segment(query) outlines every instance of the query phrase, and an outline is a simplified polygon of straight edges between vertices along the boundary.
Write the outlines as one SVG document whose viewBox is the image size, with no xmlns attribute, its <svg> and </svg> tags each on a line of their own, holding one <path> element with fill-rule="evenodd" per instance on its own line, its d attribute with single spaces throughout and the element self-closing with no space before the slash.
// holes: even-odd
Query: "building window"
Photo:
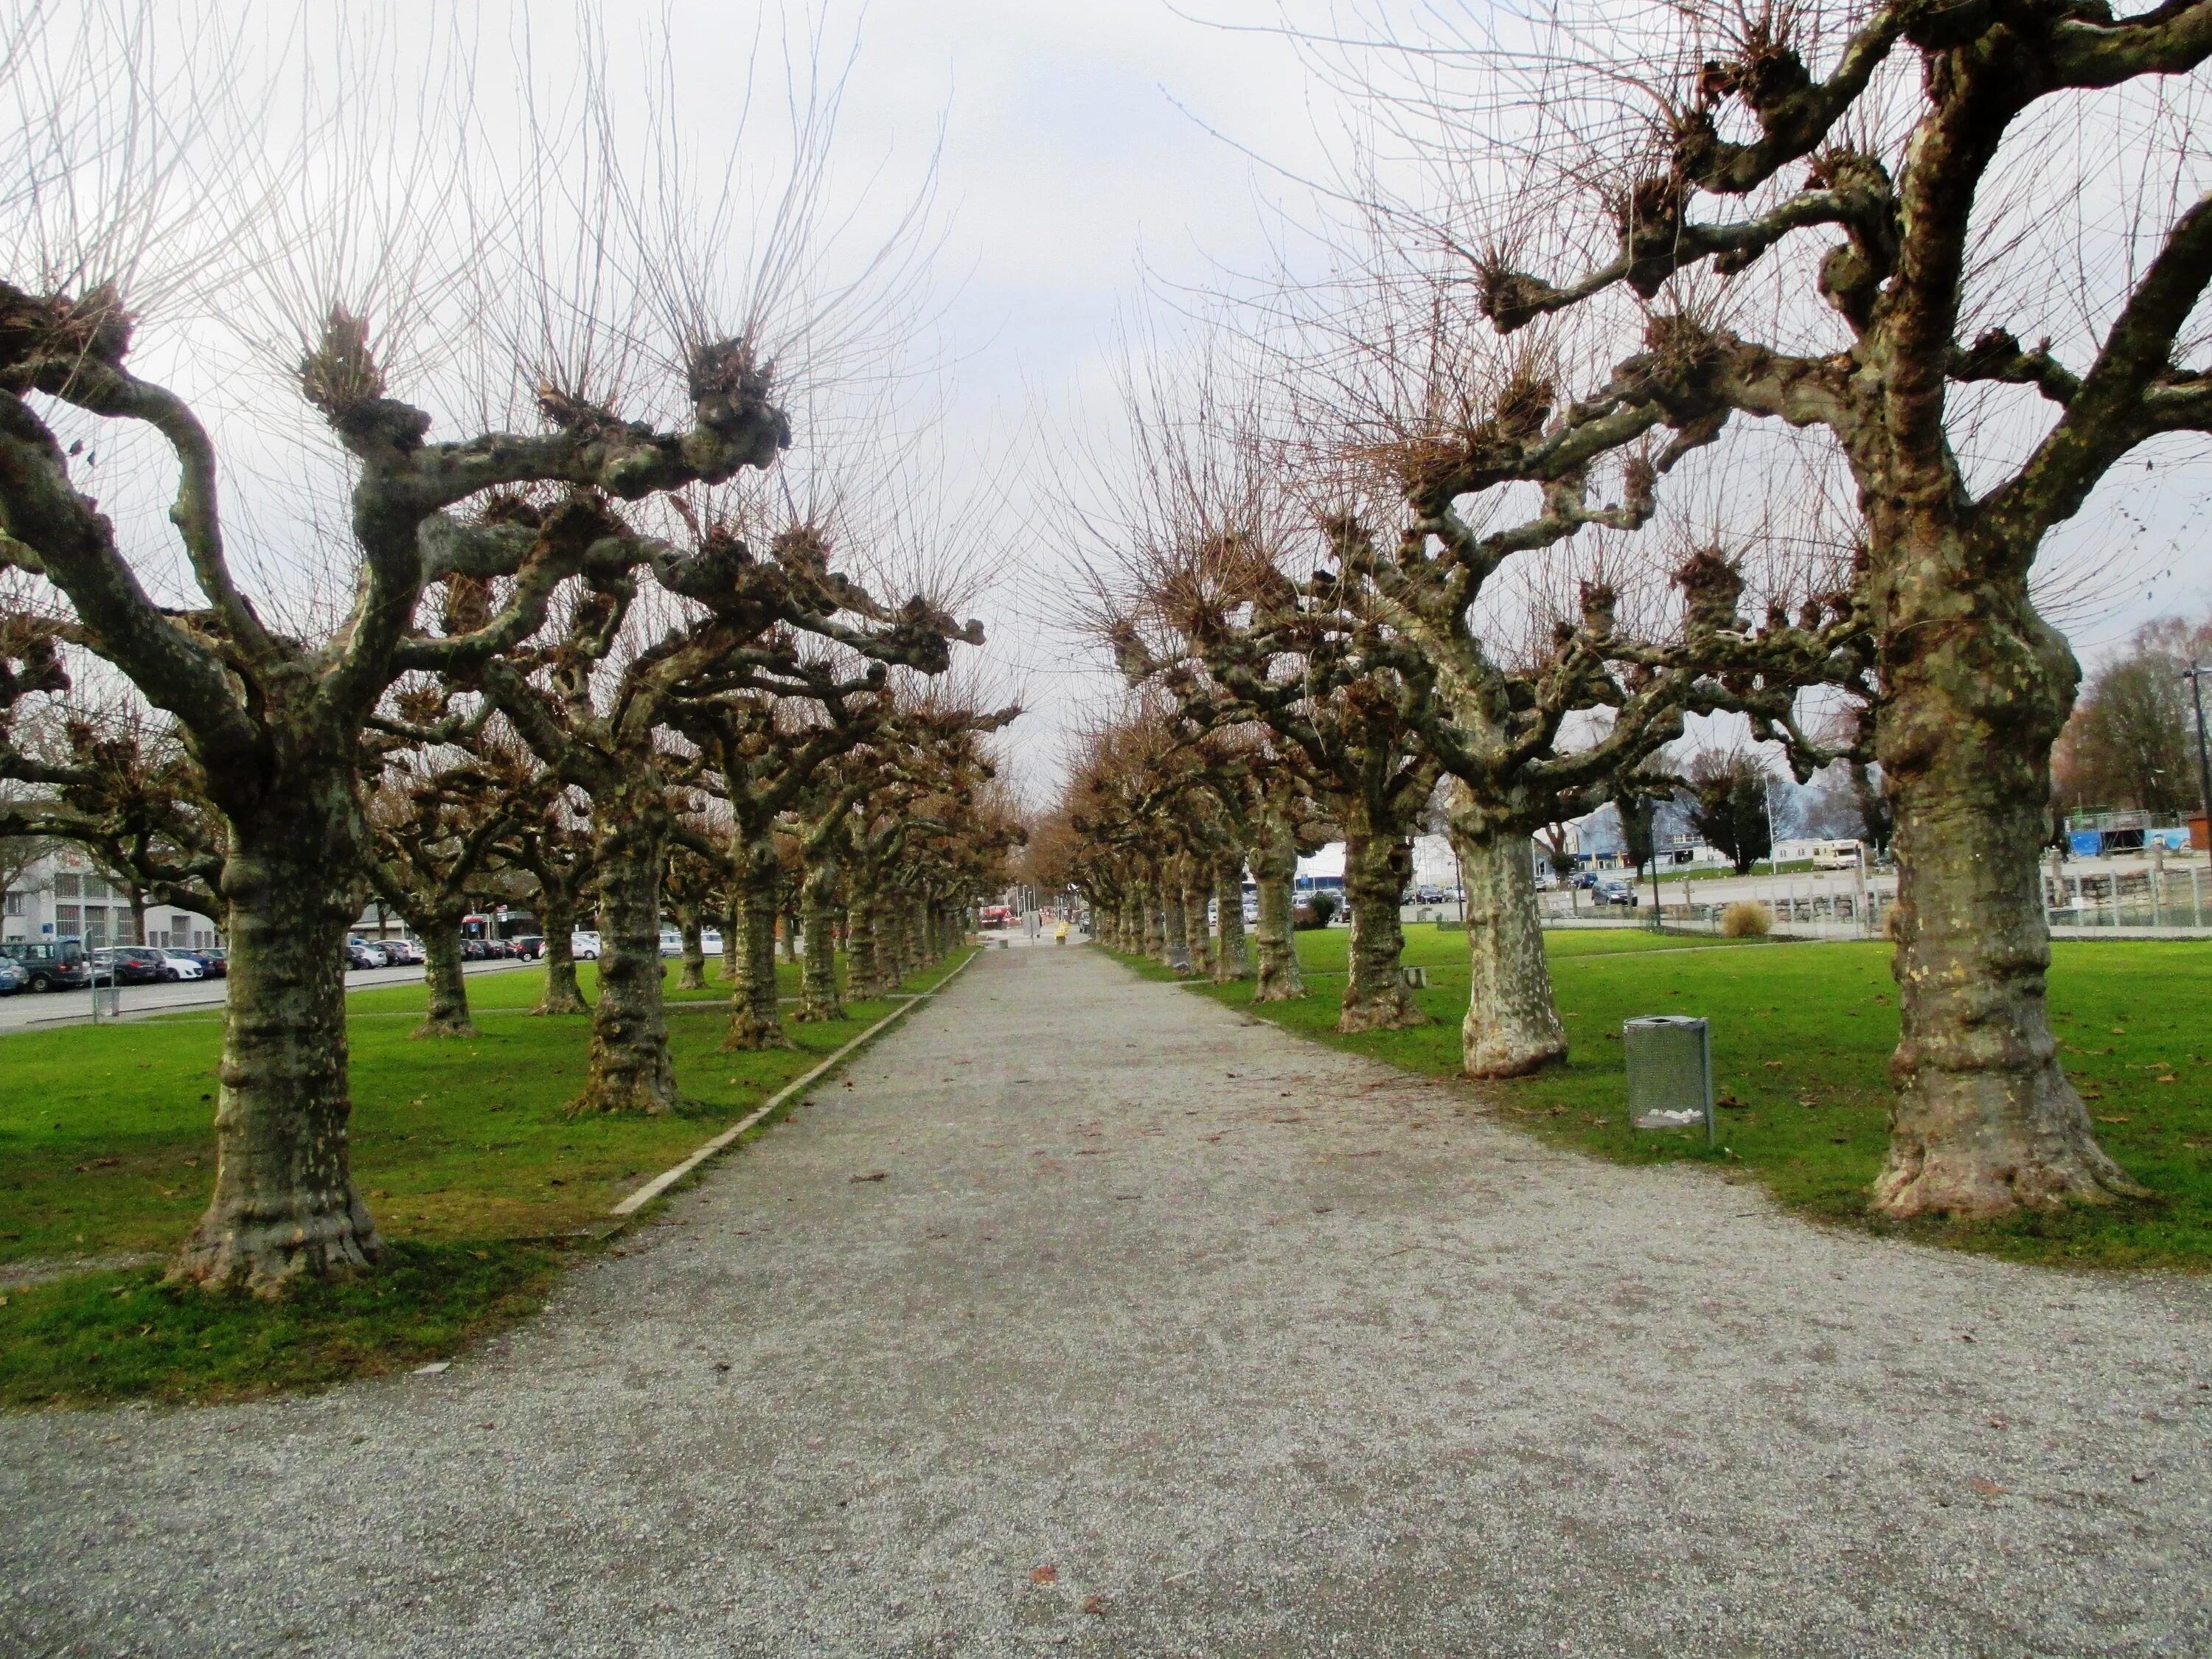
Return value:
<svg viewBox="0 0 2212 1659">
<path fill-rule="evenodd" d="M 56 907 L 56 923 L 58 929 L 66 932 L 73 932 L 81 925 L 82 920 L 80 907 L 71 904 L 62 904 Z"/>
<path fill-rule="evenodd" d="M 173 915 L 170 920 L 171 935 L 180 941 L 187 937 L 190 932 L 190 918 L 183 915 Z"/>
<path fill-rule="evenodd" d="M 4 904 L 4 915 L 10 917 L 21 917 L 28 915 L 27 907 L 28 894 L 20 890 L 6 892 Z"/>
<path fill-rule="evenodd" d="M 58 897 L 74 899 L 82 896 L 82 878 L 77 874 L 63 872 L 57 874 L 54 878 L 54 890 Z"/>
</svg>

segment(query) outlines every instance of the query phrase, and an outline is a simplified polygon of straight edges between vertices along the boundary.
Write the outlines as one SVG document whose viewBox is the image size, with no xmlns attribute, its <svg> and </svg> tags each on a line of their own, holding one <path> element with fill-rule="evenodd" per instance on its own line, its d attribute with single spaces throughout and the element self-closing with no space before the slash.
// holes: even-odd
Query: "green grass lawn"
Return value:
<svg viewBox="0 0 2212 1659">
<path fill-rule="evenodd" d="M 1880 1224 L 1866 1213 L 1863 1198 L 1885 1153 L 1890 1094 L 1886 1069 L 1899 1026 L 1886 944 L 1732 941 L 1626 931 L 1547 933 L 1557 997 L 1573 1047 L 1569 1067 L 1532 1079 L 1477 1085 L 1504 1116 L 1547 1139 L 1622 1162 L 1704 1161 L 1761 1184 L 1788 1206 L 1809 1216 L 2032 1261 L 2103 1267 L 2212 1267 L 2212 945 L 2188 941 L 2061 942 L 2054 945 L 2050 996 L 2067 1066 L 2090 1105 L 2103 1146 L 2160 1200 L 2020 1217 L 1992 1224 Z M 1405 961 L 1429 968 L 1431 988 L 1414 995 L 1437 1024 L 1413 1030 L 1339 1036 L 1334 1031 L 1348 938 L 1341 928 L 1297 936 L 1312 994 L 1302 1003 L 1250 1006 L 1249 984 L 1194 988 L 1308 1036 L 1430 1075 L 1456 1077 L 1468 980 L 1462 935 L 1410 927 Z M 1705 1016 L 1712 1024 L 1721 1147 L 1708 1151 L 1702 1131 L 1638 1132 L 1626 1124 L 1620 1023 L 1652 1012 Z M 1146 962 L 1138 970 L 1163 979 L 1175 976 Z"/>
<path fill-rule="evenodd" d="M 897 1006 L 890 1001 L 852 1003 L 845 1022 L 787 1025 L 796 1049 L 750 1054 L 720 1052 L 726 987 L 672 994 L 671 1030 L 678 1079 L 696 1109 L 659 1118 L 568 1115 L 584 1075 L 588 1017 L 534 1018 L 542 969 L 471 976 L 468 987 L 480 1034 L 476 1039 L 412 1039 L 425 994 L 419 984 L 363 991 L 350 998 L 354 1171 L 384 1237 L 398 1249 L 396 1270 L 355 1286 L 321 1289 L 271 1309 L 160 1289 L 158 1267 L 80 1275 L 11 1291 L 0 1304 L 0 1403 L 153 1395 L 190 1398 L 317 1383 L 451 1352 L 462 1340 L 528 1311 L 582 1229 L 601 1224 L 616 1199 L 684 1155 Z M 0 1036 L 0 1264 L 173 1249 L 205 1206 L 213 1177 L 212 1099 L 220 1020 L 204 1013 Z M 923 990 L 959 963 L 958 955 L 903 988 Z"/>
</svg>

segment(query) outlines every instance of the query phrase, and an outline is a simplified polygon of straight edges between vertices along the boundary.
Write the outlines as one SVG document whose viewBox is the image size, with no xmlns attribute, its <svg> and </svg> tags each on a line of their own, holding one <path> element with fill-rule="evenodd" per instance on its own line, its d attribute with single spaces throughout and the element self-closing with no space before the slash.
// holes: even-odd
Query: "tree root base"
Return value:
<svg viewBox="0 0 2212 1659">
<path fill-rule="evenodd" d="M 1564 1047 L 1532 1054 L 1515 1055 L 1493 1055 L 1469 1053 L 1463 1061 L 1462 1074 L 1470 1079 L 1482 1080 L 1502 1080 L 1535 1075 L 1550 1069 L 1565 1067 L 1569 1057 Z"/>
<path fill-rule="evenodd" d="M 165 1283 L 193 1285 L 211 1294 L 248 1293 L 264 1300 L 278 1299 L 296 1283 L 343 1281 L 373 1271 L 387 1253 L 366 1210 L 356 1198 L 352 1216 L 330 1215 L 304 1222 L 227 1229 L 212 1236 L 206 1221 L 173 1261 L 165 1276 Z"/>
<path fill-rule="evenodd" d="M 469 1020 L 434 1019 L 427 1018 L 410 1034 L 415 1039 L 463 1038 L 475 1039 L 481 1035 Z"/>
</svg>

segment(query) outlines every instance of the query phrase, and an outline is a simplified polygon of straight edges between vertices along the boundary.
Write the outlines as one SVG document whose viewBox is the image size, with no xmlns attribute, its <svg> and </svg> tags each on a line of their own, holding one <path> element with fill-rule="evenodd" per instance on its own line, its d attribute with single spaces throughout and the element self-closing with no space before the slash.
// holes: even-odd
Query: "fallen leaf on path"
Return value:
<svg viewBox="0 0 2212 1659">
<path fill-rule="evenodd" d="M 1994 1481 L 1977 1477 L 1969 1483 L 1972 1490 L 1984 1496 L 1991 1497 L 2003 1495 L 2007 1490 L 2004 1486 Z"/>
<path fill-rule="evenodd" d="M 848 1181 L 856 1183 L 882 1182 L 887 1178 L 887 1171 L 872 1171 L 849 1176 Z"/>
<path fill-rule="evenodd" d="M 1058 1576 L 1056 1566 L 1052 1564 L 1045 1564 L 1032 1570 L 1029 1576 L 1031 1583 L 1038 1584 L 1051 1584 L 1057 1583 Z"/>
<path fill-rule="evenodd" d="M 1081 1610 L 1085 1614 L 1103 1615 L 1108 1611 L 1108 1604 L 1103 1597 L 1094 1595 L 1085 1598 L 1081 1606 Z"/>
</svg>

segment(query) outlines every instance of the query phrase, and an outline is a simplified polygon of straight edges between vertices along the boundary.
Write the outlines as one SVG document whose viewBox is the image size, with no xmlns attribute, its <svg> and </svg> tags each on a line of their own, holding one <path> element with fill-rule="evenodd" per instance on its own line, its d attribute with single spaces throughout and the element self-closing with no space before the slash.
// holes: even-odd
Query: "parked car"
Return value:
<svg viewBox="0 0 2212 1659">
<path fill-rule="evenodd" d="M 473 939 L 463 939 L 459 943 L 459 954 L 464 961 L 479 961 L 487 959 L 488 952 L 484 940 Z"/>
<path fill-rule="evenodd" d="M 680 933 L 673 928 L 663 928 L 659 935 L 659 954 L 663 958 L 678 957 L 682 951 L 682 941 Z"/>
<path fill-rule="evenodd" d="M 188 952 L 200 964 L 206 977 L 217 979 L 227 978 L 227 951 L 222 948 L 208 948 Z"/>
<path fill-rule="evenodd" d="M 600 956 L 600 941 L 599 933 L 591 931 L 577 931 L 572 933 L 570 945 L 572 957 L 578 960 L 595 960 Z"/>
<path fill-rule="evenodd" d="M 343 956 L 347 968 L 351 970 L 382 968 L 387 964 L 381 953 L 370 949 L 365 941 L 349 939 L 343 947 Z"/>
<path fill-rule="evenodd" d="M 162 950 L 156 952 L 167 962 L 173 971 L 173 977 L 180 981 L 198 981 L 207 977 L 204 965 L 191 952 L 175 950 Z"/>
<path fill-rule="evenodd" d="M 519 958 L 524 960 L 536 960 L 543 957 L 544 951 L 544 940 L 542 936 L 523 935 L 508 941 Z"/>
<path fill-rule="evenodd" d="M 1640 903 L 1636 890 L 1628 883 L 1615 880 L 1601 883 L 1595 891 L 1594 897 L 1600 904 L 1635 908 Z"/>
<path fill-rule="evenodd" d="M 19 964 L 11 958 L 0 957 L 0 995 L 11 995 L 26 988 L 28 984 L 28 977 Z"/>
<path fill-rule="evenodd" d="M 115 983 L 125 985 L 174 981 L 183 975 L 160 950 L 137 946 L 110 946 L 95 949 L 91 954 L 94 971 L 104 981 L 112 975 Z"/>
<path fill-rule="evenodd" d="M 0 954 L 16 963 L 24 974 L 26 989 L 35 992 L 80 988 L 91 984 L 90 960 L 80 940 L 71 939 L 55 940 L 11 940 L 0 942 Z"/>
</svg>

